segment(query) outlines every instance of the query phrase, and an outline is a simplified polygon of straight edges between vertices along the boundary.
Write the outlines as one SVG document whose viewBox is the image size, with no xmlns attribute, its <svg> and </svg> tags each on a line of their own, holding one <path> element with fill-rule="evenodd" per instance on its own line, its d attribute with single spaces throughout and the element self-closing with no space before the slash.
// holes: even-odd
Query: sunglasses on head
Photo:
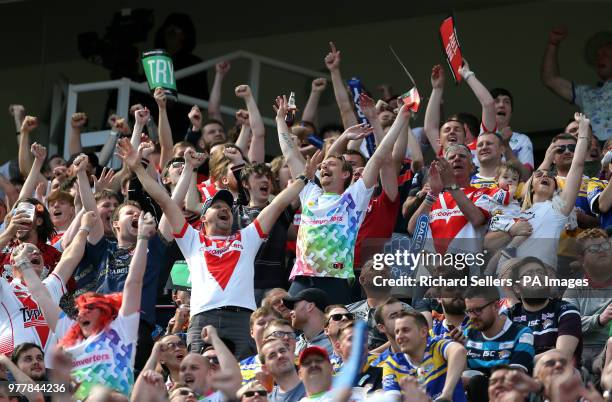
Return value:
<svg viewBox="0 0 612 402">
<path fill-rule="evenodd" d="M 570 153 L 574 153 L 575 151 L 576 145 L 574 144 L 567 144 L 565 145 L 561 145 L 557 146 L 556 150 L 554 151 L 558 154 L 562 154 L 566 152 L 566 150 L 570 152 Z"/>
<path fill-rule="evenodd" d="M 534 177 L 536 178 L 540 178 L 544 176 L 550 177 L 551 178 L 555 178 L 555 175 L 552 173 L 548 171 L 540 170 L 536 170 L 533 174 Z"/>
<path fill-rule="evenodd" d="M 344 318 L 345 318 L 350 321 L 354 320 L 354 314 L 352 313 L 340 313 L 336 314 L 329 315 L 330 321 L 335 321 L 337 322 L 340 321 Z"/>
<path fill-rule="evenodd" d="M 243 397 L 247 397 L 248 398 L 256 396 L 256 395 L 261 396 L 267 396 L 267 391 L 265 390 L 250 390 L 252 391 L 248 391 L 244 392 Z"/>
</svg>

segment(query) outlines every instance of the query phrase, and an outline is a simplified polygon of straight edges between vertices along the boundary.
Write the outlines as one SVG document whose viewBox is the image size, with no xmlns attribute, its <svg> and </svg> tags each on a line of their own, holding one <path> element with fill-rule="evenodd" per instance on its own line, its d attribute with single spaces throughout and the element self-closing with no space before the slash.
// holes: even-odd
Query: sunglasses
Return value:
<svg viewBox="0 0 612 402">
<path fill-rule="evenodd" d="M 555 152 L 558 154 L 562 154 L 566 152 L 567 151 L 574 154 L 576 146 L 575 144 L 567 144 L 565 145 L 561 145 L 557 146 Z"/>
<path fill-rule="evenodd" d="M 177 394 L 181 396 L 194 396 L 195 398 L 196 394 L 193 391 L 184 389 L 180 389 Z"/>
<path fill-rule="evenodd" d="M 477 316 L 481 315 L 484 309 L 490 305 L 496 302 L 495 300 L 493 301 L 491 301 L 480 307 L 475 307 L 470 309 L 466 309 L 465 312 L 468 315 L 473 315 Z"/>
<path fill-rule="evenodd" d="M 540 178 L 544 176 L 546 176 L 550 178 L 555 178 L 555 175 L 552 173 L 548 171 L 540 170 L 536 170 L 533 174 L 534 177 L 536 178 Z"/>
<path fill-rule="evenodd" d="M 337 314 L 333 314 L 329 316 L 331 322 L 332 321 L 338 322 L 340 321 L 344 318 L 345 318 L 350 321 L 354 320 L 354 314 L 352 313 L 339 313 Z"/>
<path fill-rule="evenodd" d="M 184 167 L 185 163 L 184 162 L 176 161 L 174 162 L 172 162 L 170 166 L 173 168 L 177 168 Z"/>
<path fill-rule="evenodd" d="M 269 338 L 271 337 L 280 339 L 285 338 L 292 339 L 296 339 L 297 337 L 295 333 L 294 332 L 280 331 L 275 331 L 271 333 L 265 338 Z"/>
<path fill-rule="evenodd" d="M 181 340 L 182 341 L 170 342 L 166 343 L 162 343 L 162 347 L 164 350 L 173 350 L 186 348 L 186 343 Z"/>
<path fill-rule="evenodd" d="M 591 253 L 597 253 L 601 251 L 609 251 L 612 249 L 612 245 L 608 242 L 602 242 L 604 243 L 597 244 L 593 244 L 585 248 L 585 251 Z"/>
<path fill-rule="evenodd" d="M 267 396 L 267 391 L 265 390 L 254 390 L 250 391 L 247 391 L 243 393 L 243 397 L 244 397 L 248 398 L 256 396 L 263 396 L 261 397 Z"/>
</svg>

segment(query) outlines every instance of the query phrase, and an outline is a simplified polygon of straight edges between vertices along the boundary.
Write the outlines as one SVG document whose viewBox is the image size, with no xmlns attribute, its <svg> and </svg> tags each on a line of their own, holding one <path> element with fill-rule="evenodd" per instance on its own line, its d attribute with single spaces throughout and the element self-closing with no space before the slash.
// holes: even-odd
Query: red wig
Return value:
<svg viewBox="0 0 612 402">
<path fill-rule="evenodd" d="M 107 295 L 98 294 L 93 292 L 89 292 L 76 297 L 75 302 L 80 312 L 87 306 L 100 309 L 101 313 L 100 319 L 93 333 L 99 333 L 112 321 L 117 317 L 122 301 L 122 293 L 115 293 Z M 70 347 L 85 339 L 79 324 L 75 323 L 58 343 L 60 346 Z"/>
</svg>

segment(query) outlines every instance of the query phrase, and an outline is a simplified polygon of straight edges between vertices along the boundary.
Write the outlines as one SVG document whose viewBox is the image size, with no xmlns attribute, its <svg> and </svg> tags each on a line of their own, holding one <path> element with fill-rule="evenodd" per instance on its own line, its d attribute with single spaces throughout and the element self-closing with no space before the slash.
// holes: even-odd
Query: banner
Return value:
<svg viewBox="0 0 612 402">
<path fill-rule="evenodd" d="M 350 90 L 357 114 L 357 116 L 359 123 L 364 123 L 369 124 L 369 122 L 361 109 L 359 100 L 362 89 L 361 81 L 357 78 L 354 77 L 347 81 Z M 366 157 L 371 157 L 374 153 L 376 146 L 375 138 L 373 132 L 365 137 L 365 141 L 367 154 Z"/>
<path fill-rule="evenodd" d="M 158 49 L 145 52 L 142 55 L 142 63 L 150 90 L 154 92 L 157 87 L 163 88 L 167 98 L 176 101 L 177 99 L 177 94 L 176 81 L 174 75 L 174 69 L 171 57 L 163 50 Z"/>
<path fill-rule="evenodd" d="M 459 83 L 462 79 L 458 69 L 462 66 L 463 61 L 461 49 L 455 27 L 454 16 L 450 16 L 444 20 L 440 26 L 440 33 L 442 44 L 451 72 L 456 83 Z"/>
</svg>

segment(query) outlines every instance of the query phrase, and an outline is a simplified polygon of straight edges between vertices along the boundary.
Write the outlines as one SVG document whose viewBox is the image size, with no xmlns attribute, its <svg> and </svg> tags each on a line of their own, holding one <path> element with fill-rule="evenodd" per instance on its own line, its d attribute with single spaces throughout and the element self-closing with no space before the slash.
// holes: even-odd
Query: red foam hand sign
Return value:
<svg viewBox="0 0 612 402">
<path fill-rule="evenodd" d="M 463 61 L 462 54 L 456 31 L 453 17 L 450 16 L 444 20 L 440 26 L 440 33 L 444 51 L 453 76 L 456 83 L 459 83 L 462 79 L 458 69 L 462 66 Z"/>
</svg>

